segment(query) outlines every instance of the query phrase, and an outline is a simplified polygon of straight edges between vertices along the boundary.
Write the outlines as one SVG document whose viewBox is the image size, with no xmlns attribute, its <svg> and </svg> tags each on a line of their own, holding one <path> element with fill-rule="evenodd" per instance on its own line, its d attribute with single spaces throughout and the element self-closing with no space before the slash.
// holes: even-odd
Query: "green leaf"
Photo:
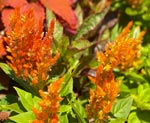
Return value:
<svg viewBox="0 0 150 123">
<path fill-rule="evenodd" d="M 27 111 L 31 111 L 34 106 L 36 108 L 39 109 L 39 107 L 38 103 L 40 100 L 41 99 L 33 95 L 32 94 L 20 89 L 16 87 L 15 86 L 15 91 L 16 89 L 17 93 L 19 96 L 22 104 Z"/>
<path fill-rule="evenodd" d="M 86 123 L 85 119 L 84 119 L 86 116 L 85 111 L 80 102 L 78 101 L 80 100 L 76 101 L 73 103 L 71 105 L 73 109 L 73 110 L 77 116 L 79 123 Z"/>
<path fill-rule="evenodd" d="M 150 20 L 150 16 L 149 12 L 142 15 L 143 20 L 149 21 Z"/>
<path fill-rule="evenodd" d="M 63 33 L 63 28 L 57 20 L 55 21 L 54 32 L 54 39 L 58 41 L 60 41 L 62 37 Z M 46 18 L 48 22 L 48 24 L 50 24 L 50 23 L 54 18 L 55 20 L 55 15 L 53 13 L 50 9 L 46 8 Z M 48 25 L 48 26 L 49 26 L 50 25 Z"/>
<path fill-rule="evenodd" d="M 149 96 L 150 91 L 150 87 L 146 88 L 146 86 L 140 85 L 138 88 L 138 95 L 133 95 L 134 100 L 138 108 L 140 108 L 142 110 L 149 110 L 150 112 L 150 94 Z"/>
<path fill-rule="evenodd" d="M 58 21 L 56 21 L 54 29 L 54 38 L 57 42 L 61 42 L 63 34 L 63 28 Z"/>
<path fill-rule="evenodd" d="M 35 117 L 32 111 L 23 113 L 13 116 L 9 117 L 10 120 L 11 118 L 11 120 L 16 122 L 17 123 L 30 123 L 33 119 L 34 121 Z"/>
<path fill-rule="evenodd" d="M 84 109 L 80 101 L 79 100 L 75 100 L 73 104 L 73 108 L 75 111 L 76 109 L 78 113 L 76 114 L 80 115 L 80 113 L 82 118 L 86 118 L 86 114 Z"/>
<path fill-rule="evenodd" d="M 5 96 L 1 98 L 0 101 L 0 110 L 2 110 L 1 107 L 3 105 L 8 105 L 8 100 L 7 102 L 6 96 Z"/>
<path fill-rule="evenodd" d="M 24 112 L 21 108 L 21 106 L 17 103 L 12 103 L 14 104 L 6 105 L 2 105 L 1 104 L 0 109 L 5 110 L 9 110 L 13 111 L 17 113 L 23 113 Z"/>
<path fill-rule="evenodd" d="M 138 11 L 130 8 L 131 7 L 127 7 L 125 10 L 126 14 L 131 15 L 129 16 L 134 16 L 138 14 Z"/>
<path fill-rule="evenodd" d="M 77 15 L 79 16 L 77 16 L 78 20 L 78 25 L 81 25 L 83 22 L 83 12 L 81 7 L 78 3 L 77 6 L 75 10 L 76 14 Z"/>
<path fill-rule="evenodd" d="M 59 115 L 60 123 L 69 123 L 69 121 L 67 115 L 68 114 L 64 114 L 60 116 Z"/>
<path fill-rule="evenodd" d="M 7 120 L 2 123 L 15 123 L 15 122 L 8 119 L 9 120 Z"/>
<path fill-rule="evenodd" d="M 47 6 L 46 8 L 46 17 L 48 25 L 48 27 L 50 23 L 54 18 L 55 20 L 55 15 L 53 13 L 50 9 L 49 10 Z"/>
<path fill-rule="evenodd" d="M 59 52 L 60 52 L 62 57 L 64 56 L 65 59 L 66 57 L 66 52 L 68 52 L 68 48 L 70 41 L 69 43 L 69 38 L 67 36 L 63 36 L 61 40 L 57 42 L 57 46 L 58 44 L 57 48 Z M 68 59 L 67 58 L 67 60 L 68 60 Z"/>
<path fill-rule="evenodd" d="M 114 118 L 110 119 L 111 120 L 107 123 L 125 123 L 126 119 L 120 118 L 114 119 L 116 118 Z"/>
<path fill-rule="evenodd" d="M 126 119 L 129 114 L 130 110 L 130 109 L 132 105 L 133 100 L 132 97 L 126 97 L 128 98 L 119 99 L 115 102 L 111 110 L 111 113 L 117 118 L 121 118 Z"/>
<path fill-rule="evenodd" d="M 70 105 L 61 105 L 59 109 L 60 114 L 66 112 L 67 113 L 71 111 L 72 109 Z"/>
<path fill-rule="evenodd" d="M 1 85 L 3 84 L 0 83 L 0 91 L 4 89 L 5 89 L 5 87 Z"/>
<path fill-rule="evenodd" d="M 110 40 L 112 41 L 118 36 L 120 31 L 119 28 L 119 24 L 118 23 L 112 28 L 111 33 Z"/>
<path fill-rule="evenodd" d="M 61 85 L 60 95 L 63 96 L 69 95 L 68 94 L 73 92 L 73 80 L 70 73 L 67 73 L 65 76 L 64 80 Z"/>
<path fill-rule="evenodd" d="M 149 116 L 150 112 L 150 111 L 143 111 L 136 109 L 138 110 L 133 111 L 129 116 L 128 119 L 128 123 L 150 123 L 150 114 Z"/>
<path fill-rule="evenodd" d="M 102 20 L 106 14 L 108 10 L 108 9 L 103 12 L 94 14 L 87 18 L 82 24 L 77 31 L 76 36 L 75 34 L 74 40 L 76 40 L 80 38 L 85 34 L 94 29 Z"/>
<path fill-rule="evenodd" d="M 6 74 L 13 80 L 15 81 L 24 88 L 24 89 L 29 91 L 33 94 L 37 95 L 37 93 L 35 89 L 31 86 L 30 85 L 30 84 L 21 79 L 20 79 L 16 77 L 14 72 L 13 71 L 8 65 L 4 63 L 0 63 L 0 67 L 5 73 Z"/>
<path fill-rule="evenodd" d="M 132 112 L 129 116 L 128 121 L 128 123 L 141 123 L 140 119 L 138 118 L 136 112 Z"/>
<path fill-rule="evenodd" d="M 126 72 L 125 75 L 126 77 L 136 82 L 142 82 L 140 83 L 147 82 L 145 83 L 149 82 L 141 75 L 134 72 Z"/>
<path fill-rule="evenodd" d="M 72 42 L 72 46 L 73 48 L 77 48 L 79 50 L 83 50 L 93 45 L 92 44 L 92 43 L 87 40 L 77 40 Z"/>
</svg>

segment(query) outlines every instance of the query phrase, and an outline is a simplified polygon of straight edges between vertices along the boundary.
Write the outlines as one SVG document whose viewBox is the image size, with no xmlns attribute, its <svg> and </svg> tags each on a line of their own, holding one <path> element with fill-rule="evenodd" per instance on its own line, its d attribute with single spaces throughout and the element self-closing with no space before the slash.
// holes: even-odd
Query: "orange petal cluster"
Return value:
<svg viewBox="0 0 150 123">
<path fill-rule="evenodd" d="M 120 82 L 116 80 L 115 79 L 112 69 L 107 70 L 107 69 L 104 68 L 106 67 L 100 64 L 97 71 L 96 77 L 94 81 L 95 85 L 96 85 L 96 89 L 94 90 L 90 89 L 90 96 L 89 103 L 86 108 L 86 111 L 89 119 L 94 119 L 94 122 L 97 123 L 102 123 L 107 120 L 108 114 L 109 113 L 114 102 L 118 94 L 119 90 L 119 84 Z"/>
<path fill-rule="evenodd" d="M 4 48 L 2 36 L 0 36 L 0 58 L 4 55 L 6 54 L 6 49 Z"/>
<path fill-rule="evenodd" d="M 10 25 L 10 29 L 11 30 L 7 31 L 7 36 L 4 38 L 8 46 L 7 47 L 7 51 L 11 54 L 7 56 L 8 60 L 8 65 L 12 68 L 16 75 L 17 76 L 21 78 L 35 86 L 37 89 L 41 89 L 44 87 L 45 83 L 48 79 L 48 72 L 53 64 L 58 60 L 59 54 L 57 54 L 53 59 L 52 54 L 52 35 L 54 28 L 54 19 L 51 23 L 48 31 L 44 36 L 43 29 L 43 24 L 41 20 L 38 25 L 35 21 L 35 19 L 33 9 L 30 9 L 27 11 L 22 15 L 20 14 L 20 10 L 21 9 L 17 8 L 11 17 Z"/>
<path fill-rule="evenodd" d="M 86 108 L 87 114 L 89 119 L 91 119 L 93 118 L 95 123 L 103 123 L 107 120 L 108 114 L 109 113 L 114 102 L 118 94 L 119 90 L 120 81 L 117 81 L 114 76 L 113 71 L 113 69 L 117 67 L 118 68 L 122 70 L 125 70 L 133 66 L 133 62 L 137 60 L 138 60 L 138 58 L 139 50 L 142 38 L 145 32 L 141 32 L 136 38 L 133 38 L 129 36 L 130 29 L 132 25 L 132 22 L 130 22 L 124 29 L 119 36 L 115 39 L 113 43 L 109 43 L 106 47 L 104 52 L 97 53 L 98 60 L 100 61 L 100 64 L 97 70 L 96 77 L 93 82 L 95 83 L 96 87 L 95 91 L 91 89 L 90 92 L 90 96 L 89 103 Z"/>
<path fill-rule="evenodd" d="M 33 9 L 36 23 L 38 23 L 40 19 L 43 22 L 45 18 L 45 13 L 44 8 L 38 1 L 36 2 L 29 2 L 26 0 L 0 0 L 0 10 L 2 9 L 1 15 L 1 19 L 4 25 L 5 29 L 5 30 L 9 30 L 10 26 L 9 28 L 10 23 L 10 19 L 9 19 L 11 14 L 15 11 L 15 8 L 20 7 L 20 10 L 21 14 L 22 14 L 27 11 L 27 10 L 31 8 Z"/>
<path fill-rule="evenodd" d="M 42 99 L 39 103 L 39 104 L 41 108 L 41 110 L 36 110 L 38 109 L 33 108 L 33 111 L 36 117 L 36 119 L 31 123 L 57 123 L 59 122 L 59 118 L 58 118 L 57 114 L 59 107 L 59 101 L 63 100 L 61 99 L 63 98 L 59 97 L 59 92 L 60 86 L 63 80 L 63 78 L 61 78 L 59 79 L 48 86 L 48 92 L 44 92 L 41 90 L 39 91 Z"/>
<path fill-rule="evenodd" d="M 101 53 L 97 53 L 98 59 L 101 63 L 104 66 L 108 68 L 109 66 L 112 70 L 112 68 L 116 67 L 122 70 L 125 70 L 133 66 L 135 62 L 139 61 L 140 51 L 139 53 L 141 46 L 141 42 L 143 35 L 144 37 L 145 31 L 139 33 L 136 38 L 130 37 L 129 33 L 130 31 L 131 25 L 132 27 L 132 22 L 129 22 L 129 23 L 124 29 L 121 33 L 115 40 L 113 43 L 110 43 L 106 46 L 105 51 L 104 53 L 100 52 Z"/>
</svg>

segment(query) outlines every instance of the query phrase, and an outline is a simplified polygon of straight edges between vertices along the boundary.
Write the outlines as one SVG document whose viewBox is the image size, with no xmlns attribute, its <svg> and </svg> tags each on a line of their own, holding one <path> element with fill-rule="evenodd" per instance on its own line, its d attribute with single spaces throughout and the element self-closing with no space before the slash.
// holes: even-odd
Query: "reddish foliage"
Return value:
<svg viewBox="0 0 150 123">
<path fill-rule="evenodd" d="M 48 6 L 49 9 L 53 11 L 53 12 L 59 16 L 67 22 L 71 28 L 75 29 L 76 28 L 77 20 L 76 16 L 74 12 L 71 7 L 71 4 L 72 2 L 68 0 L 40 0 L 42 4 L 46 7 Z"/>
<path fill-rule="evenodd" d="M 5 6 L 10 6 L 16 8 L 14 7 L 23 6 L 25 4 L 27 4 L 27 1 L 25 0 L 4 0 L 5 2 Z"/>
<path fill-rule="evenodd" d="M 37 24 L 38 24 L 41 19 L 43 21 L 45 17 L 45 14 L 44 9 L 38 2 L 36 3 L 29 3 L 31 4 L 28 3 L 21 6 L 20 9 L 21 15 L 25 13 L 25 12 L 31 8 L 33 9 L 35 20 Z M 14 11 L 14 9 L 4 9 L 2 12 L 2 22 L 3 22 L 6 29 L 7 30 L 9 30 L 10 26 L 9 28 L 10 24 L 10 17 L 11 15 Z"/>
</svg>

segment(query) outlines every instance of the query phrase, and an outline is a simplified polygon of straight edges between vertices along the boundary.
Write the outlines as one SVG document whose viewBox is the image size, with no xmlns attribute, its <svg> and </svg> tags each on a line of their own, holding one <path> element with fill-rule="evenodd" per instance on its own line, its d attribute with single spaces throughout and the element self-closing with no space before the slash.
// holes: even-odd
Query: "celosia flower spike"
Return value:
<svg viewBox="0 0 150 123">
<path fill-rule="evenodd" d="M 10 25 L 10 29 L 7 33 L 7 37 L 5 37 L 5 40 L 8 46 L 7 45 L 7 50 L 12 55 L 6 56 L 9 60 L 8 65 L 12 68 L 16 75 L 17 76 L 23 79 L 28 82 L 36 88 L 41 89 L 46 85 L 46 81 L 49 79 L 48 72 L 53 64 L 54 65 L 57 60 L 60 54 L 56 54 L 56 56 L 52 57 L 52 36 L 54 29 L 55 19 L 51 21 L 50 26 L 46 35 L 43 35 L 43 24 L 41 19 L 41 22 L 40 20 L 38 26 L 35 20 L 34 14 L 32 9 L 30 9 L 23 14 L 21 14 L 20 9 L 16 8 L 13 15 L 11 16 Z"/>
<path fill-rule="evenodd" d="M 97 70 L 96 77 L 94 81 L 92 77 L 92 80 L 96 86 L 96 90 L 90 90 L 90 96 L 89 103 L 86 108 L 87 114 L 89 119 L 93 118 L 95 123 L 104 123 L 107 119 L 112 106 L 118 94 L 119 90 L 120 81 L 117 81 L 114 76 L 113 71 L 114 68 L 118 68 L 122 70 L 126 70 L 134 65 L 134 62 L 138 61 L 139 56 L 139 52 L 142 38 L 143 37 L 145 32 L 141 32 L 136 38 L 129 37 L 130 27 L 131 29 L 132 23 L 133 22 L 129 22 L 129 23 L 123 30 L 119 36 L 115 39 L 113 43 L 109 43 L 106 47 L 104 52 L 97 53 L 97 57 L 100 62 L 100 64 Z"/>
<path fill-rule="evenodd" d="M 56 81 L 52 83 L 48 86 L 48 90 L 49 91 L 45 92 L 41 90 L 40 91 L 40 95 L 42 99 L 39 103 L 39 104 L 41 108 L 41 110 L 36 110 L 38 109 L 33 108 L 33 113 L 35 114 L 36 118 L 32 123 L 57 123 L 59 122 L 59 118 L 58 118 L 57 114 L 59 107 L 59 102 L 63 99 L 59 96 L 59 92 L 60 86 L 63 80 L 63 78 L 61 78 Z"/>
<path fill-rule="evenodd" d="M 6 49 L 4 47 L 3 43 L 3 39 L 0 35 L 0 58 L 4 55 L 6 54 Z"/>
</svg>

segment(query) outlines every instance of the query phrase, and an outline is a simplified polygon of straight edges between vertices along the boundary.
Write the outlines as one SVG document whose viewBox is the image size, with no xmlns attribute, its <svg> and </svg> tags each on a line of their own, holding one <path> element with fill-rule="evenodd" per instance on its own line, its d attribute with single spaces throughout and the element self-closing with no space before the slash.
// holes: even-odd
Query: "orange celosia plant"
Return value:
<svg viewBox="0 0 150 123">
<path fill-rule="evenodd" d="M 139 61 L 140 53 L 141 43 L 142 37 L 143 37 L 145 33 L 144 31 L 139 34 L 136 38 L 132 38 L 129 36 L 129 32 L 132 25 L 132 22 L 130 22 L 122 32 L 115 40 L 113 43 L 108 44 L 106 48 L 105 49 L 105 53 L 99 53 L 97 54 L 98 58 L 102 65 L 108 68 L 109 67 L 117 67 L 122 70 L 128 69 L 134 65 L 134 63 Z"/>
<path fill-rule="evenodd" d="M 97 53 L 98 60 L 100 61 L 100 64 L 97 70 L 96 77 L 95 79 L 92 78 L 96 86 L 96 89 L 94 90 L 91 89 L 90 92 L 90 98 L 89 103 L 86 108 L 86 109 L 88 116 L 89 120 L 90 119 L 94 118 L 95 123 L 102 123 L 107 120 L 108 114 L 110 112 L 112 105 L 114 102 L 118 94 L 119 90 L 119 86 L 120 82 L 116 80 L 113 73 L 113 69 L 117 67 L 118 68 L 122 70 L 125 70 L 133 66 L 134 62 L 138 60 L 139 56 L 139 50 L 142 38 L 145 32 L 141 32 L 136 38 L 133 38 L 129 36 L 129 32 L 132 25 L 132 22 L 130 22 L 121 33 L 114 41 L 113 43 L 109 43 L 106 47 L 104 52 Z"/>
<path fill-rule="evenodd" d="M 42 89 L 45 85 L 45 83 L 48 79 L 48 72 L 53 64 L 55 64 L 55 63 L 59 56 L 59 54 L 57 54 L 53 59 L 52 54 L 52 35 L 54 27 L 54 19 L 51 23 L 48 31 L 44 36 L 43 29 L 43 24 L 41 20 L 38 25 L 36 24 L 33 11 L 31 8 L 22 15 L 20 14 L 20 10 L 21 9 L 17 8 L 14 13 L 11 17 L 10 26 L 10 30 L 6 32 L 7 36 L 4 39 L 8 46 L 7 47 L 7 51 L 11 54 L 7 56 L 8 60 L 8 64 L 12 69 L 15 72 L 16 76 L 21 78 L 30 83 L 38 89 Z"/>
<path fill-rule="evenodd" d="M 58 123 L 59 121 L 59 119 L 57 115 L 58 110 L 60 105 L 59 106 L 59 101 L 63 100 L 62 99 L 59 95 L 59 92 L 60 86 L 63 80 L 63 78 L 61 78 L 49 85 L 48 87 L 48 92 L 44 92 L 41 90 L 39 91 L 42 99 L 39 103 L 39 104 L 41 108 L 41 110 L 36 110 L 38 109 L 33 108 L 33 111 L 36 117 L 36 119 L 31 123 Z"/>
</svg>

